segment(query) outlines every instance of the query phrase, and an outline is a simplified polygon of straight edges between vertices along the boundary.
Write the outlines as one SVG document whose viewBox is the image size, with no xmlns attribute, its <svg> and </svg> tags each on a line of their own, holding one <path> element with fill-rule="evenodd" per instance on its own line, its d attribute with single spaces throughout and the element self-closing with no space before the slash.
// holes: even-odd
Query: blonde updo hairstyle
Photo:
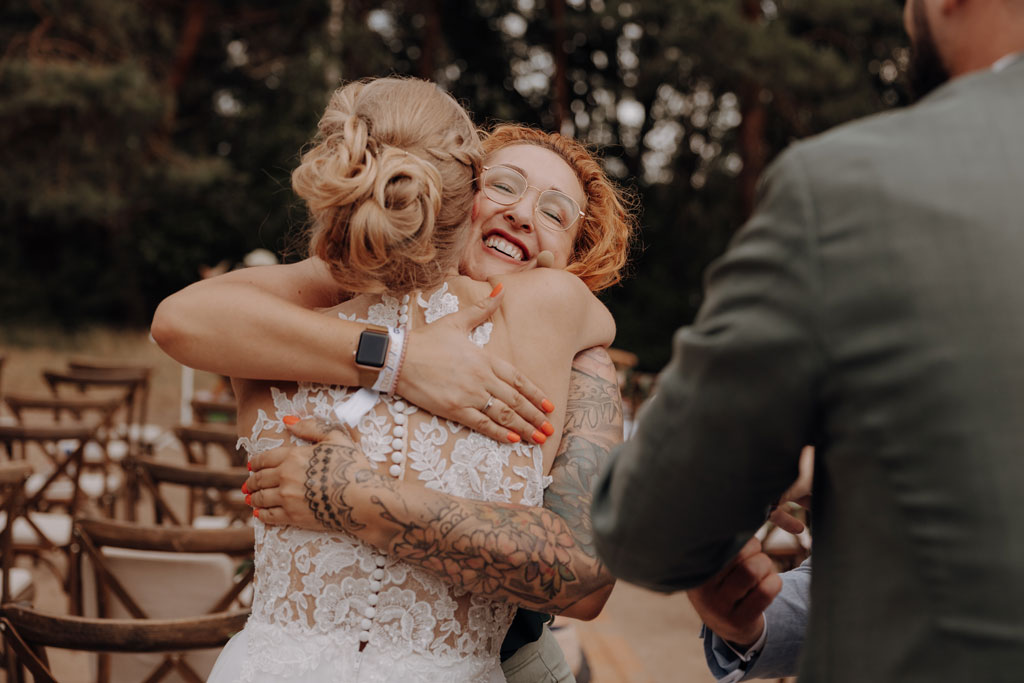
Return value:
<svg viewBox="0 0 1024 683">
<path fill-rule="evenodd" d="M 637 229 L 634 198 L 611 181 L 594 155 L 580 142 L 570 137 L 517 124 L 501 124 L 492 129 L 484 138 L 484 156 L 506 147 L 519 144 L 533 144 L 549 150 L 560 156 L 574 171 L 579 179 L 586 197 L 585 216 L 577 232 L 566 270 L 577 275 L 593 291 L 599 291 L 620 282 L 628 258 L 630 247 Z"/>
<path fill-rule="evenodd" d="M 306 201 L 311 219 L 310 253 L 326 262 L 339 285 L 350 293 L 377 293 L 385 291 L 405 291 L 433 286 L 454 269 L 463 248 L 481 156 L 480 136 L 465 110 L 448 94 L 432 83 L 418 79 L 389 77 L 349 83 L 334 93 L 318 126 L 318 133 L 292 175 L 293 190 Z"/>
</svg>

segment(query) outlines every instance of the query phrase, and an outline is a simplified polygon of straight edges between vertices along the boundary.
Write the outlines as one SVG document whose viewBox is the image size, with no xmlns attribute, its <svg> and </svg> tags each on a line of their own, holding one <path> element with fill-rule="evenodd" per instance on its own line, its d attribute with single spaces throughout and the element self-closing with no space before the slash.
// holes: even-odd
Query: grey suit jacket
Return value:
<svg viewBox="0 0 1024 683">
<path fill-rule="evenodd" d="M 595 493 L 593 516 L 598 551 L 613 573 L 628 581 L 666 592 L 696 586 L 716 573 L 762 523 L 766 507 L 796 477 L 799 449 L 808 442 L 816 445 L 813 517 L 815 536 L 811 619 L 800 675 L 805 682 L 1020 681 L 1024 658 L 1024 60 L 998 73 L 988 70 L 957 78 L 911 108 L 862 120 L 793 146 L 768 170 L 755 213 L 708 275 L 705 302 L 693 326 L 675 334 L 673 356 L 630 441 L 620 448 Z"/>
</svg>

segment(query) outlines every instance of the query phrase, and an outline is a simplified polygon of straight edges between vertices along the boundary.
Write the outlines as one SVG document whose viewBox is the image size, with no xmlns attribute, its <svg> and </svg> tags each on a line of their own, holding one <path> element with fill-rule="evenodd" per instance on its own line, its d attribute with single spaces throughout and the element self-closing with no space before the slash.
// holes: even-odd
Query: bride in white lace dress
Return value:
<svg viewBox="0 0 1024 683">
<path fill-rule="evenodd" d="M 457 276 L 457 259 L 463 247 L 477 177 L 487 193 L 517 192 L 532 216 L 565 232 L 569 240 L 586 197 L 572 169 L 553 153 L 538 146 L 518 151 L 532 169 L 543 168 L 541 181 L 533 174 L 527 187 L 511 187 L 526 175 L 520 167 L 505 165 L 496 173 L 480 166 L 477 133 L 462 108 L 432 84 L 413 80 L 383 79 L 350 85 L 336 92 L 320 124 L 319 136 L 292 178 L 296 190 L 308 203 L 313 221 L 312 251 L 329 263 L 340 285 L 358 296 L 324 313 L 390 328 L 389 366 L 400 365 L 403 330 L 426 325 L 458 309 L 460 302 L 485 297 L 492 286 Z M 350 535 L 261 525 L 257 520 L 256 585 L 252 615 L 244 631 L 233 638 L 219 659 L 209 681 L 502 681 L 497 653 L 515 608 L 459 590 L 414 565 L 392 559 Z M 242 441 L 251 455 L 284 443 L 286 416 L 344 419 L 354 425 L 360 447 L 377 469 L 395 478 L 475 500 L 539 506 L 561 431 L 528 445 L 512 432 L 503 444 L 431 415 L 388 393 L 386 376 L 381 393 L 336 386 L 235 381 Z M 572 357 L 583 348 L 610 343 L 615 330 L 609 314 L 579 279 L 562 271 L 544 270 L 504 276 L 505 298 L 492 320 L 473 331 L 472 340 L 515 364 L 564 407 Z M 515 259 L 525 247 L 494 231 L 484 239 Z M 325 516 L 348 514 L 343 499 L 314 502 Z M 486 574 L 486 565 L 459 569 Z M 551 423 L 562 425 L 564 415 L 555 413 Z M 330 462 L 313 463 L 327 472 Z"/>
</svg>

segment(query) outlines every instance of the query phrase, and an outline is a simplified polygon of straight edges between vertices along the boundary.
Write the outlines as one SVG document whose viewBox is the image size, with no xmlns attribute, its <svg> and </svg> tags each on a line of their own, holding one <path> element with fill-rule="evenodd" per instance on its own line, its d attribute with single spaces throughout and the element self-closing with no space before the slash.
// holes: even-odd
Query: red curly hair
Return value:
<svg viewBox="0 0 1024 683">
<path fill-rule="evenodd" d="M 636 230 L 637 222 L 633 210 L 636 201 L 610 180 L 595 157 L 582 143 L 558 133 L 551 133 L 519 124 L 500 124 L 484 135 L 483 148 L 485 156 L 507 146 L 519 144 L 537 145 L 558 154 L 577 174 L 587 198 L 585 216 L 577 234 L 566 270 L 580 277 L 591 290 L 596 292 L 618 283 L 622 278 L 622 271 L 627 261 L 630 245 Z"/>
</svg>

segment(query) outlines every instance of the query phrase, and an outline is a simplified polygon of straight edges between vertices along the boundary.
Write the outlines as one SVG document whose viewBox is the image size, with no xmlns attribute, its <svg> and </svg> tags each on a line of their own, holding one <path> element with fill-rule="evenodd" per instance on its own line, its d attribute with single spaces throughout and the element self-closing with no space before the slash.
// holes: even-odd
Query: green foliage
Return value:
<svg viewBox="0 0 1024 683">
<path fill-rule="evenodd" d="M 400 72 L 432 78 L 461 98 L 480 122 L 519 121 L 574 134 L 599 150 L 610 173 L 641 198 L 643 230 L 629 281 L 604 296 L 620 324 L 617 345 L 640 353 L 642 367 L 657 369 L 666 361 L 672 331 L 691 320 L 701 300 L 701 274 L 743 221 L 754 175 L 789 142 L 905 100 L 900 84 L 907 60 L 898 4 L 888 0 L 511 0 L 320 0 L 159 3 L 122 0 L 13 0 L 0 23 L 0 44 L 7 45 L 0 71 L 0 317 L 6 320 L 115 321 L 145 324 L 159 299 L 195 279 L 201 266 L 236 261 L 256 246 L 282 252 L 292 241 L 305 216 L 289 189 L 289 175 L 332 89 L 342 80 Z"/>
</svg>

